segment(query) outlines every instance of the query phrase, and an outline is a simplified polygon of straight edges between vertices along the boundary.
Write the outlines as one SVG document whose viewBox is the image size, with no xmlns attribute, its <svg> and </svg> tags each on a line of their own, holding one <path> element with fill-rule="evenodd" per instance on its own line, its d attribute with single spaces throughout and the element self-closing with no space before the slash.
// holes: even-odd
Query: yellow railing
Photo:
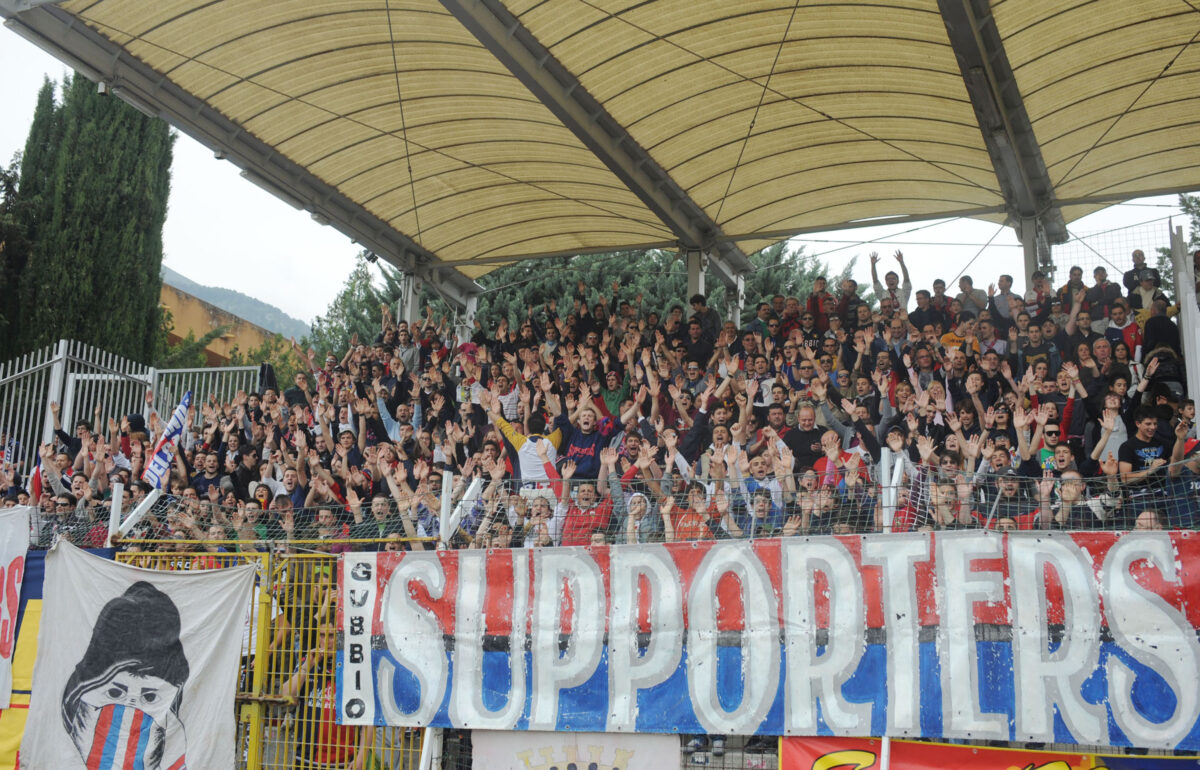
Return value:
<svg viewBox="0 0 1200 770">
<path fill-rule="evenodd" d="M 255 564 L 257 575 L 254 598 L 247 610 L 237 691 L 239 766 L 251 770 L 268 769 L 361 767 L 365 770 L 398 770 L 417 767 L 421 749 L 421 732 L 404 728 L 364 728 L 336 725 L 336 615 L 337 611 L 336 556 L 323 552 L 303 552 L 315 543 L 289 540 L 285 548 L 267 548 L 256 542 L 221 541 L 127 541 L 124 545 L 134 548 L 117 554 L 118 561 L 145 568 L 171 571 L 209 569 Z M 369 541 L 350 545 L 359 550 Z"/>
</svg>

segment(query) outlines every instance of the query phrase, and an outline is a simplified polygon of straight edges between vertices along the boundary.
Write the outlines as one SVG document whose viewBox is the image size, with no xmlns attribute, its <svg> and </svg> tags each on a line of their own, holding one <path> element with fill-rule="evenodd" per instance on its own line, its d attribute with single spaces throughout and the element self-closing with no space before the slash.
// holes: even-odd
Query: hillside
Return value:
<svg viewBox="0 0 1200 770">
<path fill-rule="evenodd" d="M 294 337 L 298 339 L 310 333 L 309 325 L 288 315 L 276 307 L 234 290 L 224 288 L 201 285 L 164 266 L 161 269 L 163 282 L 272 332 L 276 332 L 287 338 Z"/>
</svg>

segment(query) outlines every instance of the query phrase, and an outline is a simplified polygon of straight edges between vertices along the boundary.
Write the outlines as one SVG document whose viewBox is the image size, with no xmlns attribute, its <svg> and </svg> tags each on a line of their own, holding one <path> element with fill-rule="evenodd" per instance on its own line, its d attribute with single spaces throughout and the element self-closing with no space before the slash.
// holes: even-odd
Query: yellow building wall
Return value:
<svg viewBox="0 0 1200 770">
<path fill-rule="evenodd" d="M 274 336 L 271 332 L 202 300 L 189 293 L 163 283 L 159 301 L 172 315 L 174 328 L 169 336 L 171 342 L 175 343 L 192 332 L 195 338 L 199 338 L 220 326 L 228 326 L 224 334 L 210 342 L 205 351 L 208 365 L 215 366 L 227 364 L 234 346 L 244 353 L 257 348 Z"/>
</svg>

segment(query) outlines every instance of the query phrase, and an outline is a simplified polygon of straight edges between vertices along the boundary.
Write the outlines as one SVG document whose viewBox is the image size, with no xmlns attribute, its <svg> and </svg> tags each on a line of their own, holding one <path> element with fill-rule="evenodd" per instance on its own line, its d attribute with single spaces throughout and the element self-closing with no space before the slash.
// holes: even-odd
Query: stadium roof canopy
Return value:
<svg viewBox="0 0 1200 770">
<path fill-rule="evenodd" d="M 1067 222 L 1117 200 L 1200 187 L 1200 7 L 1196 0 L 874 0 L 870 2 L 714 0 L 226 0 L 0 0 L 7 25 L 148 114 L 161 116 L 242 168 L 245 176 L 461 301 L 479 289 L 472 279 L 504 263 L 546 256 L 662 246 L 706 252 L 717 275 L 731 283 L 749 266 L 745 254 L 797 233 L 961 215 L 1014 225 L 1026 243 L 1065 240 Z"/>
</svg>

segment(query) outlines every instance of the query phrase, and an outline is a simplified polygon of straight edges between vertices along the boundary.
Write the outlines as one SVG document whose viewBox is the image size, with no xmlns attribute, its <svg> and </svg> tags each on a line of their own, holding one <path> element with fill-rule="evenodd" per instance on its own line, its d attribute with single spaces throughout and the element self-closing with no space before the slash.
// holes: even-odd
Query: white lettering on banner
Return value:
<svg viewBox="0 0 1200 770">
<path fill-rule="evenodd" d="M 524 620 L 528 611 L 528 553 L 520 550 L 510 551 L 513 572 L 511 628 L 508 659 L 511 676 L 506 704 L 493 712 L 483 703 L 484 681 L 484 656 L 483 647 L 486 630 L 485 592 L 506 590 L 503 586 L 489 586 L 486 571 L 486 552 L 479 550 L 463 551 L 459 558 L 459 588 L 456 605 L 455 628 L 455 667 L 458 672 L 453 681 L 450 704 L 452 721 L 474 729 L 504 730 L 513 728 L 524 710 L 526 689 L 524 654 L 526 631 Z"/>
<path fill-rule="evenodd" d="M 1006 740 L 1008 735 L 1006 718 L 999 714 L 983 714 L 979 701 L 979 659 L 973 608 L 976 602 L 1001 603 L 1005 600 L 1002 573 L 983 569 L 980 561 L 1003 557 L 1003 540 L 986 531 L 947 533 L 937 537 L 939 597 L 938 653 L 941 663 L 943 729 L 944 735 L 965 738 Z"/>
<path fill-rule="evenodd" d="M 1200 643 L 1196 641 L 1197 609 L 1185 614 L 1185 598 L 1200 590 L 1200 541 L 1186 533 L 1001 533 L 978 531 L 771 539 L 580 548 L 346 555 L 340 612 L 343 723 L 567 731 L 875 735 L 970 738 L 1200 749 Z M 373 628 L 377 638 L 368 648 L 358 632 Z M 375 676 L 356 676 L 368 664 Z"/>
<path fill-rule="evenodd" d="M 1015 739 L 1033 741 L 1053 732 L 1053 715 L 1055 706 L 1074 737 L 1082 743 L 1101 744 L 1106 738 L 1106 717 L 1103 707 L 1088 703 L 1082 696 L 1083 683 L 1095 673 L 1099 658 L 1101 621 L 1096 582 L 1090 560 L 1066 535 L 1049 534 L 1037 537 L 1013 537 L 1009 539 L 1009 567 L 1012 595 L 1028 598 L 1012 603 L 1013 621 L 1012 634 L 1014 678 L 1022 684 L 1015 691 Z M 1060 644 L 1053 654 L 1049 652 L 1048 626 L 1050 621 L 1046 581 L 1046 569 L 1052 569 L 1062 589 L 1063 632 Z"/>
<path fill-rule="evenodd" d="M 552 731 L 558 729 L 559 695 L 562 689 L 579 686 L 593 675 L 601 657 L 607 607 L 603 577 L 597 564 L 582 548 L 561 549 L 539 549 L 534 552 L 536 579 L 535 605 L 532 614 L 532 682 L 533 690 L 528 729 Z M 560 636 L 568 595 L 573 605 L 572 626 L 566 639 L 565 650 L 560 652 Z M 572 729 L 568 723 L 562 729 Z"/>
<path fill-rule="evenodd" d="M 342 676 L 340 694 L 343 712 L 349 717 L 373 722 L 375 700 L 368 689 L 372 675 L 371 641 L 376 589 L 376 553 L 357 553 L 343 558 L 342 592 L 344 648 L 348 651 L 342 662 Z"/>
<path fill-rule="evenodd" d="M 698 721 L 707 732 L 739 734 L 754 733 L 767 714 L 778 688 L 780 656 L 776 603 L 763 601 L 761 597 L 774 597 L 774 590 L 763 566 L 756 557 L 749 542 L 742 541 L 725 548 L 710 549 L 701 563 L 693 580 L 688 598 L 688 674 L 689 692 Z M 744 622 L 741 634 L 741 691 L 736 708 L 729 712 L 721 705 L 717 688 L 718 666 L 717 585 L 727 573 L 738 578 Z"/>
<path fill-rule="evenodd" d="M 862 725 L 870 722 L 870 705 L 849 703 L 842 693 L 842 686 L 855 671 L 864 648 L 864 607 L 861 575 L 850 553 L 841 542 L 831 539 L 784 540 L 782 544 L 782 572 L 786 576 L 783 608 L 787 666 L 785 690 L 786 731 L 790 734 L 816 734 L 818 699 L 820 703 L 820 713 L 826 725 L 835 735 L 861 734 Z M 828 641 L 822 654 L 818 655 L 817 643 L 818 623 L 815 585 L 818 572 L 825 577 L 829 615 Z"/>
<path fill-rule="evenodd" d="M 443 699 L 447 683 L 448 667 L 441 627 L 434 615 L 418 603 L 410 591 L 410 583 L 422 583 L 433 599 L 440 599 L 445 588 L 445 576 L 436 553 L 409 553 L 397 565 L 383 592 L 384 628 L 388 650 L 398 664 L 418 681 L 419 704 L 414 712 L 403 713 L 394 702 L 393 692 L 395 673 L 391 666 L 379 666 L 378 689 L 382 693 L 381 706 L 390 724 L 411 724 L 423 727 L 431 722 Z"/>
<path fill-rule="evenodd" d="M 915 563 L 929 559 L 929 540 L 923 534 L 864 536 L 862 548 L 863 564 L 880 564 L 884 606 L 889 609 L 884 614 L 886 637 L 888 710 L 887 714 L 889 735 L 920 735 L 919 626 L 920 621 L 915 576 Z"/>
<path fill-rule="evenodd" d="M 1200 691 L 1197 687 L 1200 654 L 1195 632 L 1178 611 L 1155 593 L 1140 585 L 1130 570 L 1136 562 L 1144 560 L 1157 569 L 1166 583 L 1179 582 L 1174 548 L 1167 533 L 1140 532 L 1127 535 L 1112 546 L 1104 562 L 1102 572 L 1102 597 L 1113 640 L 1140 663 L 1150 668 L 1173 690 L 1176 702 L 1173 714 L 1164 721 L 1153 721 L 1139 714 L 1131 696 L 1136 673 L 1114 655 L 1108 657 L 1109 700 L 1115 721 L 1135 745 L 1151 747 L 1173 747 L 1193 729 L 1200 712 Z"/>
<path fill-rule="evenodd" d="M 637 715 L 637 691 L 663 683 L 675 672 L 682 656 L 683 638 L 682 593 L 679 573 L 666 550 L 618 549 L 610 551 L 611 605 L 609 627 L 609 711 L 606 729 L 611 732 L 635 731 Z M 639 586 L 644 578 L 646 585 L 648 645 L 644 654 L 639 654 Z"/>
</svg>

